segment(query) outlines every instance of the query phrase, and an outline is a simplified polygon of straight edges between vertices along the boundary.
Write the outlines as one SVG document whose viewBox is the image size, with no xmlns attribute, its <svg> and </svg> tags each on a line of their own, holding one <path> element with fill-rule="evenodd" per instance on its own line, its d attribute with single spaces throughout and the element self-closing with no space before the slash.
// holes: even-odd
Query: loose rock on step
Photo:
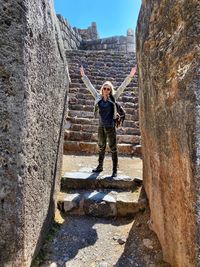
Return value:
<svg viewBox="0 0 200 267">
<path fill-rule="evenodd" d="M 117 241 L 120 245 L 124 245 L 122 244 L 126 243 L 126 237 L 122 237 L 117 240 Z"/>
<path fill-rule="evenodd" d="M 150 249 L 153 249 L 153 245 L 152 247 L 153 242 L 149 239 L 143 239 L 143 242 L 144 246 Z"/>
</svg>

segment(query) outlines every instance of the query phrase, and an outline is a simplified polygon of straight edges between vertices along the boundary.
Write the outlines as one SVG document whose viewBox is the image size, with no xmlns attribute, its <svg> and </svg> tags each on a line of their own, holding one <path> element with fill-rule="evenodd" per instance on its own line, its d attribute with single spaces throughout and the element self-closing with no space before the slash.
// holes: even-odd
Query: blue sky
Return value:
<svg viewBox="0 0 200 267">
<path fill-rule="evenodd" d="M 127 29 L 132 28 L 135 30 L 140 7 L 141 5 L 141 0 L 54 0 L 55 10 L 56 8 L 56 13 L 63 15 L 69 22 L 73 26 L 84 29 L 91 25 L 91 22 L 96 21 L 97 25 L 98 32 L 101 38 L 118 35 L 126 35 Z"/>
</svg>

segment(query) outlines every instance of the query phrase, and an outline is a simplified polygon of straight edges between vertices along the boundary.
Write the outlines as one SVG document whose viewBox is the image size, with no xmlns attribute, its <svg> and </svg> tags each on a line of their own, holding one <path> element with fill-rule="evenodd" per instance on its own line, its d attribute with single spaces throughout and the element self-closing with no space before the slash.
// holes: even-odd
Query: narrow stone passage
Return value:
<svg viewBox="0 0 200 267">
<path fill-rule="evenodd" d="M 72 266 L 81 267 L 110 267 L 114 266 L 119 267 L 137 266 L 142 267 L 148 266 L 165 267 L 170 266 L 162 261 L 162 251 L 160 245 L 154 232 L 149 229 L 149 208 L 143 189 L 140 193 L 140 199 L 143 199 L 143 207 L 137 211 L 134 215 L 126 217 L 117 217 L 101 218 L 96 216 L 76 215 L 70 215 L 57 210 L 55 218 L 55 221 L 60 225 L 57 230 L 51 241 L 45 243 L 42 249 L 43 254 L 43 258 L 39 266 L 44 267 L 68 267 Z M 87 170 L 95 166 L 97 161 L 97 156 L 76 156 L 64 155 L 63 160 L 62 177 L 67 172 L 71 172 L 81 170 Z M 132 177 L 142 178 L 142 159 L 132 157 L 119 157 L 119 173 L 124 173 Z M 108 173 L 111 168 L 111 158 L 106 156 L 104 169 L 104 173 Z"/>
</svg>

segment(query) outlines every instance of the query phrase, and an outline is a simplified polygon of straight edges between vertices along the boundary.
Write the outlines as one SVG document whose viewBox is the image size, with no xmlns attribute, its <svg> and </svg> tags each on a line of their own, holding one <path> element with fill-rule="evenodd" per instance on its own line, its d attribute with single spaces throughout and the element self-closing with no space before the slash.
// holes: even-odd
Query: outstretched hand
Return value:
<svg viewBox="0 0 200 267">
<path fill-rule="evenodd" d="M 84 76 L 85 74 L 83 66 L 81 64 L 80 71 L 81 76 Z"/>
<path fill-rule="evenodd" d="M 130 75 L 132 78 L 135 74 L 137 69 L 137 65 L 131 69 Z"/>
</svg>

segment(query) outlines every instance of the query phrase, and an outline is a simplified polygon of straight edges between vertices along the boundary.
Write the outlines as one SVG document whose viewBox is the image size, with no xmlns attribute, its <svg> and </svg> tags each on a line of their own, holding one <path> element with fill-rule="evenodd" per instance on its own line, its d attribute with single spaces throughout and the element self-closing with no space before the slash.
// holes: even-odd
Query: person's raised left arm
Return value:
<svg viewBox="0 0 200 267">
<path fill-rule="evenodd" d="M 118 88 L 114 96 L 116 100 L 121 94 L 122 94 L 124 90 L 131 81 L 135 74 L 136 73 L 137 65 L 136 66 L 132 68 L 130 74 L 129 74 Z"/>
</svg>

